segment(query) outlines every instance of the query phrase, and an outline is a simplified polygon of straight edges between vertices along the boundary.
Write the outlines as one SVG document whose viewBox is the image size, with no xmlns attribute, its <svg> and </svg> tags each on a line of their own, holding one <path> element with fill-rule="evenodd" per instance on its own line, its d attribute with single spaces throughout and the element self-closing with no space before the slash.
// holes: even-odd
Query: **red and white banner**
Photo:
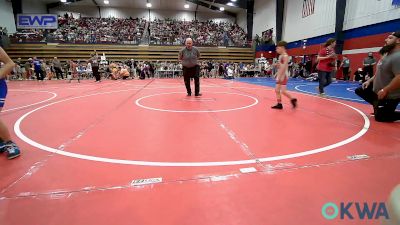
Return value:
<svg viewBox="0 0 400 225">
<path fill-rule="evenodd" d="M 303 2 L 302 17 L 304 18 L 308 16 L 313 14 L 314 12 L 314 10 L 315 0 L 303 0 Z"/>
</svg>

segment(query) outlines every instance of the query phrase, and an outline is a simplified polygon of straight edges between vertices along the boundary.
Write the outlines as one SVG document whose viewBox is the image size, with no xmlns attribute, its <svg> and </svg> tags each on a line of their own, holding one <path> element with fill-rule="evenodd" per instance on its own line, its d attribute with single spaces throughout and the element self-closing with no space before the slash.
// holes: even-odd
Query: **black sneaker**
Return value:
<svg viewBox="0 0 400 225">
<path fill-rule="evenodd" d="M 325 93 L 321 93 L 320 92 L 319 97 L 326 98 L 327 98 L 327 95 Z"/>
<path fill-rule="evenodd" d="M 291 103 L 293 108 L 296 108 L 297 106 L 297 99 L 293 98 L 295 99 L 291 99 Z"/>
<path fill-rule="evenodd" d="M 188 97 L 191 96 L 191 93 L 188 93 L 187 95 Z"/>
<path fill-rule="evenodd" d="M 197 97 L 203 96 L 201 95 L 203 94 L 199 93 L 194 95 Z"/>
<path fill-rule="evenodd" d="M 6 152 L 7 153 L 7 157 L 8 159 L 12 159 L 17 157 L 20 156 L 20 150 L 17 145 L 13 142 L 11 141 L 7 141 L 9 142 L 1 142 L 0 145 L 0 153 Z"/>
<path fill-rule="evenodd" d="M 20 150 L 19 148 L 15 143 L 11 142 L 6 148 L 7 154 L 7 158 L 10 159 L 8 160 L 13 159 L 17 157 L 20 156 Z"/>
<path fill-rule="evenodd" d="M 270 107 L 273 109 L 283 109 L 283 105 L 280 103 L 277 104 L 277 105 Z"/>
<path fill-rule="evenodd" d="M 8 143 L 1 141 L 0 142 L 0 153 L 2 153 L 6 151 L 6 146 L 7 148 Z"/>
</svg>

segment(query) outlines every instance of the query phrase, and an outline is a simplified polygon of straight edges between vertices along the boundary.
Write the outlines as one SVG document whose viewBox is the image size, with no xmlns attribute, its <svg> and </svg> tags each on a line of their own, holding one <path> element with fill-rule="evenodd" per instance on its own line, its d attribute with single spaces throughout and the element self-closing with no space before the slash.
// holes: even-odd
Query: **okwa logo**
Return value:
<svg viewBox="0 0 400 225">
<path fill-rule="evenodd" d="M 381 202 L 374 202 L 371 204 L 365 203 L 353 202 L 343 203 L 345 202 L 340 203 L 340 208 L 334 203 L 330 202 L 325 204 L 322 208 L 322 214 L 326 219 L 331 220 L 336 219 L 339 215 L 341 220 L 346 220 L 344 219 L 352 220 L 357 219 L 364 220 L 368 219 L 369 220 L 375 220 L 384 218 L 385 219 L 389 219 L 389 215 L 385 203 Z"/>
</svg>

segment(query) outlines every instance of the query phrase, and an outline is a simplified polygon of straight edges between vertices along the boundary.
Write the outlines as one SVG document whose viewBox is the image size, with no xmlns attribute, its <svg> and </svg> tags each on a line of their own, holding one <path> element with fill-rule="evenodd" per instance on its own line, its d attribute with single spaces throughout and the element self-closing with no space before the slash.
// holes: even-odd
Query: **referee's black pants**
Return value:
<svg viewBox="0 0 400 225">
<path fill-rule="evenodd" d="M 183 75 L 186 88 L 188 96 L 189 95 L 193 94 L 192 93 L 191 89 L 190 80 L 192 78 L 194 79 L 195 87 L 195 95 L 199 95 L 200 91 L 200 80 L 199 73 L 200 67 L 197 65 L 193 67 L 183 67 Z"/>
</svg>

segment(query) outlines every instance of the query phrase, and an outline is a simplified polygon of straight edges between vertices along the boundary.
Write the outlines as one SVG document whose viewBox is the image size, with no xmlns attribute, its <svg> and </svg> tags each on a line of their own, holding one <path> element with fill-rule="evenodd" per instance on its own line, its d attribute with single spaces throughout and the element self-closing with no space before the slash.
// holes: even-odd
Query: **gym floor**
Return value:
<svg viewBox="0 0 400 225">
<path fill-rule="evenodd" d="M 320 213 L 325 203 L 333 202 L 338 205 L 342 202 L 385 202 L 393 188 L 399 183 L 400 160 L 400 123 L 378 123 L 369 115 L 373 110 L 353 93 L 358 84 L 349 82 L 335 82 L 325 90 L 329 98 L 322 98 L 315 95 L 317 83 L 294 79 L 289 81 L 288 87 L 298 100 L 298 107 L 293 109 L 287 99 L 283 99 L 284 110 L 274 110 L 269 108 L 276 103 L 273 80 L 268 78 L 242 78 L 237 80 L 201 79 L 201 97 L 187 97 L 182 79 L 160 79 L 92 82 L 85 79 L 82 83 L 61 81 L 12 81 L 8 83 L 9 93 L 1 117 L 8 126 L 15 142 L 20 146 L 23 155 L 13 160 L 7 160 L 5 156 L 0 158 L 0 224 L 13 225 L 29 224 L 34 225 L 52 224 L 63 225 L 150 224 L 165 225 L 188 224 L 194 225 L 215 224 L 263 225 L 268 224 L 344 224 L 340 217 L 329 221 Z M 362 220 L 355 218 L 350 224 L 380 224 L 380 220 Z"/>
</svg>

